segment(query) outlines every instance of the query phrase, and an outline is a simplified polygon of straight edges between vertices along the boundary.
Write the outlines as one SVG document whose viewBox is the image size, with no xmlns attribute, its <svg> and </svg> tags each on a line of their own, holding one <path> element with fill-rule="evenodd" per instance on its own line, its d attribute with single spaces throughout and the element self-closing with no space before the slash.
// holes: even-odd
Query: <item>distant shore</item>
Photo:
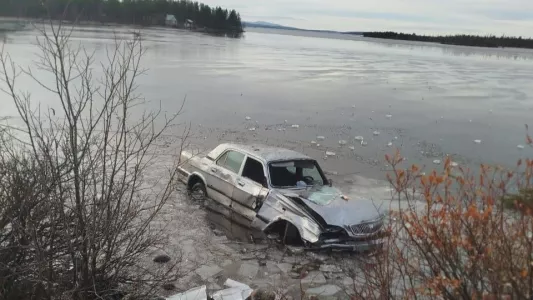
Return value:
<svg viewBox="0 0 533 300">
<path fill-rule="evenodd" d="M 0 32 L 6 32 L 30 29 L 32 23 L 33 24 L 57 24 L 61 23 L 65 25 L 86 26 L 101 26 L 105 27 L 124 26 L 132 26 L 136 28 L 153 28 L 176 29 L 209 34 L 212 35 L 235 37 L 239 37 L 246 32 L 242 29 L 238 30 L 233 30 L 221 29 L 223 30 L 208 28 L 191 28 L 187 29 L 178 27 L 172 27 L 155 24 L 127 24 L 114 22 L 96 21 L 86 21 L 54 20 L 39 18 L 30 18 L 0 17 Z"/>
<path fill-rule="evenodd" d="M 463 35 L 433 36 L 411 34 L 392 32 L 363 32 L 362 36 L 366 37 L 396 40 L 416 41 L 437 43 L 449 45 L 468 46 L 492 48 L 518 48 L 533 49 L 533 39 L 518 37 L 511 37 L 501 36 L 503 37 L 489 36 Z"/>
</svg>

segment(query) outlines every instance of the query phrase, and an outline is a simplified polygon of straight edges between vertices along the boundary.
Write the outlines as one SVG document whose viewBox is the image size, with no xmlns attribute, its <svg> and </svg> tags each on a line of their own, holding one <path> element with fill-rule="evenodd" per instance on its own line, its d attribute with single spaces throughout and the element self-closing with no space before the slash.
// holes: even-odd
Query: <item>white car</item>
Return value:
<svg viewBox="0 0 533 300">
<path fill-rule="evenodd" d="M 212 199 L 217 205 L 210 206 L 234 222 L 260 230 L 272 237 L 278 237 L 284 244 L 299 244 L 311 249 L 334 249 L 366 252 L 381 249 L 384 243 L 383 232 L 383 213 L 369 200 L 353 200 L 341 193 L 324 174 L 317 161 L 305 155 L 291 150 L 259 145 L 221 144 L 205 156 L 196 156 L 185 150 L 182 154 L 182 163 L 179 170 L 192 198 L 198 201 Z"/>
</svg>

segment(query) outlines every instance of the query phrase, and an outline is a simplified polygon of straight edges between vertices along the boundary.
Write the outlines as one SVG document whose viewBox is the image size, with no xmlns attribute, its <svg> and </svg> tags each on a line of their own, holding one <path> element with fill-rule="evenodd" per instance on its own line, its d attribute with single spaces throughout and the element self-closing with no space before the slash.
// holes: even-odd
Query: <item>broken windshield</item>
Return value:
<svg viewBox="0 0 533 300">
<path fill-rule="evenodd" d="M 287 161 L 277 162 L 269 164 L 269 169 L 271 185 L 278 188 L 304 188 L 309 186 L 324 185 L 325 181 L 316 161 L 312 160 L 293 160 L 291 161 Z"/>
</svg>

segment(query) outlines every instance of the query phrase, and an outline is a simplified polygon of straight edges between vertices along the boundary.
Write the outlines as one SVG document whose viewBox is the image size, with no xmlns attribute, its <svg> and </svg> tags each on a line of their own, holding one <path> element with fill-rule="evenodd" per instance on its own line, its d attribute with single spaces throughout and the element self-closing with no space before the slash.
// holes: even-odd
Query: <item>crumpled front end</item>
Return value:
<svg viewBox="0 0 533 300">
<path fill-rule="evenodd" d="M 383 229 L 384 226 L 382 218 L 374 221 L 342 227 L 336 226 L 327 226 L 322 229 L 318 242 L 312 244 L 312 249 L 322 249 L 341 250 L 359 252 L 372 252 L 381 250 L 383 248 L 386 241 L 386 235 Z"/>
<path fill-rule="evenodd" d="M 385 237 L 383 234 L 383 219 L 378 219 L 371 221 L 343 227 L 339 226 L 328 225 L 323 218 L 304 203 L 300 197 L 289 197 L 273 191 L 264 200 L 262 207 L 260 208 L 252 226 L 266 232 L 273 228 L 274 225 L 281 221 L 286 221 L 293 225 L 297 230 L 301 239 L 309 250 L 317 250 L 328 249 L 342 251 L 367 252 L 372 252 L 381 249 L 385 242 Z"/>
</svg>

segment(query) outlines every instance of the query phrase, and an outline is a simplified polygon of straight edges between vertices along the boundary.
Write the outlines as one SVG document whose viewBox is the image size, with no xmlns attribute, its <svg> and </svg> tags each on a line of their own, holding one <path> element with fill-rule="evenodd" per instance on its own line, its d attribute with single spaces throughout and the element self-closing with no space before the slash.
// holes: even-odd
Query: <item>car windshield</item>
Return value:
<svg viewBox="0 0 533 300">
<path fill-rule="evenodd" d="M 309 186 L 324 185 L 325 179 L 319 169 L 317 162 L 313 160 L 295 160 L 291 161 L 286 161 L 271 163 L 269 165 L 270 180 L 273 187 L 284 188 L 304 188 Z"/>
</svg>

